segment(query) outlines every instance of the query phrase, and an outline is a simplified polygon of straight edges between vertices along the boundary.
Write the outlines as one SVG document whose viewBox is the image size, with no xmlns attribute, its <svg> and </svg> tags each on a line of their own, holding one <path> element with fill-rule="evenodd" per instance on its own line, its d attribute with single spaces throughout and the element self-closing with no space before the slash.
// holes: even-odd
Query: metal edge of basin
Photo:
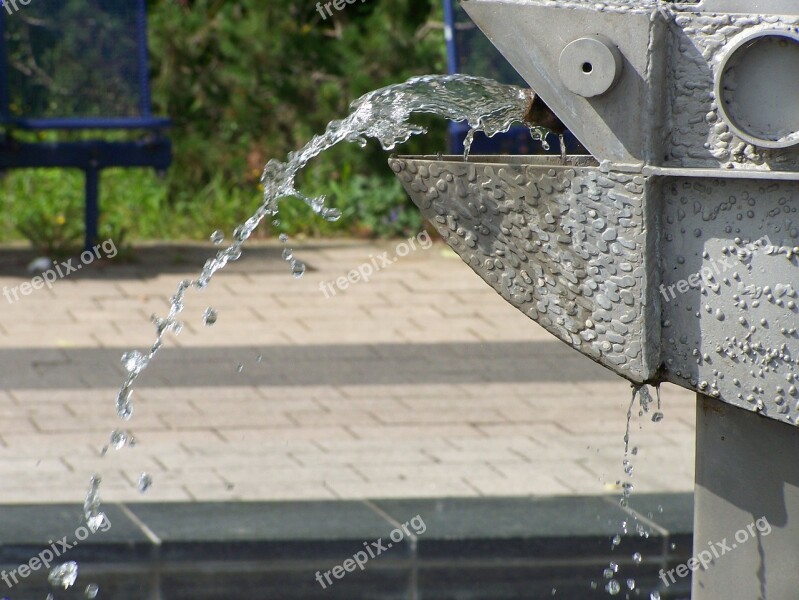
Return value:
<svg viewBox="0 0 799 600">
<path fill-rule="evenodd" d="M 470 157 L 466 163 L 462 157 L 394 156 L 388 161 L 410 197 L 451 248 L 487 283 L 508 302 L 557 337 L 591 359 L 638 385 L 656 377 L 660 358 L 659 301 L 654 291 L 657 278 L 655 259 L 655 229 L 644 209 L 648 179 L 637 174 L 603 172 L 591 156 L 570 156 L 563 165 L 559 157 L 531 156 Z"/>
</svg>

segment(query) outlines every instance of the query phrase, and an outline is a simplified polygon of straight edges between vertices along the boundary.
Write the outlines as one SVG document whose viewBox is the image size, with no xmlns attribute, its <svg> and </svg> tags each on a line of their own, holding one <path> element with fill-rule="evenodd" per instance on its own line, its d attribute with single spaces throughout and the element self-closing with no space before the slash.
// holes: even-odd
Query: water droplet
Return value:
<svg viewBox="0 0 799 600">
<path fill-rule="evenodd" d="M 617 534 L 612 539 L 611 543 L 613 548 L 617 547 L 621 542 L 621 536 Z"/>
<path fill-rule="evenodd" d="M 291 261 L 293 257 L 293 251 L 289 248 L 285 248 L 282 253 L 282 256 L 283 260 L 287 261 Z"/>
<path fill-rule="evenodd" d="M 244 365 L 240 363 L 241 364 L 238 364 L 236 369 L 237 373 L 242 373 L 244 369 Z"/>
<path fill-rule="evenodd" d="M 326 208 L 321 214 L 324 219 L 329 222 L 334 222 L 339 221 L 342 215 L 341 211 L 335 208 Z"/>
<path fill-rule="evenodd" d="M 616 595 L 620 593 L 621 588 L 619 583 L 615 579 L 611 579 L 605 586 L 607 591 L 610 595 Z"/>
<path fill-rule="evenodd" d="M 639 565 L 642 561 L 642 556 L 639 552 L 635 552 L 632 557 L 634 563 Z"/>
<path fill-rule="evenodd" d="M 288 241 L 288 235 L 284 234 L 280 234 L 279 237 L 279 241 L 283 243 L 289 242 Z"/>
<path fill-rule="evenodd" d="M 142 473 L 138 480 L 138 490 L 142 493 L 146 492 L 151 486 L 153 482 L 152 476 L 147 473 Z"/>
<path fill-rule="evenodd" d="M 634 590 L 635 588 L 636 583 L 634 579 L 631 578 L 626 580 L 626 583 L 629 590 Z"/>
<path fill-rule="evenodd" d="M 210 238 L 211 242 L 215 245 L 221 245 L 224 241 L 224 234 L 221 230 L 216 230 L 211 234 Z"/>
<path fill-rule="evenodd" d="M 262 354 L 258 354 L 256 357 L 256 363 L 262 363 L 263 361 L 263 356 Z"/>
<path fill-rule="evenodd" d="M 660 422 L 664 419 L 664 415 L 661 411 L 657 411 L 653 414 L 652 419 L 652 421 L 656 423 Z"/>
<path fill-rule="evenodd" d="M 122 449 L 123 447 L 128 446 L 132 447 L 136 445 L 136 440 L 133 434 L 128 430 L 120 430 L 118 429 L 111 432 L 109 441 L 109 445 L 116 450 Z"/>
<path fill-rule="evenodd" d="M 91 583 L 86 586 L 84 593 L 85 597 L 91 600 L 97 597 L 99 592 L 99 587 L 96 583 Z"/>
<path fill-rule="evenodd" d="M 650 594 L 650 600 L 661 600 L 661 596 L 659 592 L 655 591 Z"/>
<path fill-rule="evenodd" d="M 212 326 L 217 322 L 218 314 L 215 308 L 207 307 L 203 314 L 203 321 L 206 326 Z"/>
<path fill-rule="evenodd" d="M 124 420 L 130 420 L 132 413 L 132 405 L 131 401 L 132 393 L 132 389 L 126 384 L 119 391 L 116 402 L 116 409 L 119 417 Z"/>
<path fill-rule="evenodd" d="M 123 366 L 128 373 L 139 373 L 147 366 L 148 360 L 143 354 L 137 351 L 131 351 L 122 355 L 121 362 Z"/>
<path fill-rule="evenodd" d="M 51 569 L 48 576 L 48 581 L 52 587 L 61 587 L 66 590 L 74 584 L 77 578 L 78 572 L 78 563 L 74 561 L 70 561 L 56 566 Z"/>
<path fill-rule="evenodd" d="M 296 279 L 301 278 L 305 274 L 306 270 L 306 266 L 303 262 L 295 261 L 292 263 L 291 270 L 292 276 Z"/>
<path fill-rule="evenodd" d="M 101 501 L 99 493 L 99 487 L 102 480 L 100 476 L 95 474 L 90 478 L 90 488 L 85 499 L 83 508 L 85 521 L 92 531 L 97 531 L 103 524 L 106 520 L 106 514 L 100 511 Z"/>
</svg>

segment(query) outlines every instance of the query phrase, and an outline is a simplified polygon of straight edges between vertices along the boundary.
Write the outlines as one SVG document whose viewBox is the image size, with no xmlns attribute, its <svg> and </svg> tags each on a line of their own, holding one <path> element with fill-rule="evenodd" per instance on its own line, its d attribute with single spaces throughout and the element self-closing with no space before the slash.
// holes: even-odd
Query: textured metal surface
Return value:
<svg viewBox="0 0 799 600">
<path fill-rule="evenodd" d="M 561 2 L 553 0 L 466 0 L 463 4 L 468 13 L 529 84 L 598 160 L 623 165 L 773 170 L 799 170 L 799 148 L 771 149 L 755 145 L 737 135 L 719 114 L 716 85 L 725 55 L 743 38 L 765 30 L 794 34 L 799 22 L 799 3 L 793 3 L 791 16 L 701 12 L 704 5 L 642 2 Z M 598 98 L 586 98 L 574 93 L 569 83 L 560 77 L 559 55 L 575 40 L 600 35 L 618 48 L 623 58 L 623 70 L 617 86 Z M 724 2 L 715 2 L 714 10 L 723 10 Z M 785 78 L 792 81 L 797 78 L 785 72 Z"/>
<path fill-rule="evenodd" d="M 793 36 L 799 26 L 799 16 L 722 13 L 725 6 L 739 10 L 736 0 L 680 4 L 648 1 L 466 0 L 463 6 L 520 73 L 593 154 L 594 163 L 559 167 L 537 157 L 480 158 L 466 164 L 458 159 L 393 159 L 391 164 L 414 201 L 467 263 L 508 301 L 577 350 L 634 382 L 667 380 L 777 420 L 799 424 L 799 394 L 794 380 L 799 354 L 797 307 L 799 283 L 799 148 L 747 142 L 728 124 L 736 102 L 747 102 L 750 115 L 759 102 L 740 92 L 748 81 L 720 80 L 727 60 L 749 38 L 763 34 Z M 605 38 L 624 56 L 619 82 L 601 96 L 586 98 L 561 78 L 560 56 L 576 39 Z M 793 130 L 795 110 L 781 108 L 771 114 L 788 116 L 785 124 L 766 119 L 767 135 Z M 730 103 L 725 116 L 717 97 L 721 92 Z M 765 62 L 773 49 L 781 52 L 779 43 L 764 46 Z M 776 5 L 799 13 L 799 1 Z M 794 73 L 775 73 L 793 84 Z M 775 57 L 775 67 L 792 63 Z"/>
<path fill-rule="evenodd" d="M 644 207 L 645 179 L 637 176 L 601 172 L 597 167 L 563 166 L 539 156 L 511 164 L 492 163 L 490 158 L 473 157 L 467 164 L 458 158 L 443 160 L 393 158 L 389 164 L 424 215 L 465 262 L 511 304 L 552 333 L 587 356 L 632 381 L 642 382 L 653 377 L 657 368 L 658 333 L 649 329 L 657 326 L 654 309 L 647 294 L 650 271 L 644 257 L 654 256 L 649 228 L 645 224 Z"/>
<path fill-rule="evenodd" d="M 788 171 L 799 171 L 799 150 L 796 146 L 783 149 L 770 149 L 754 145 L 738 137 L 721 116 L 715 90 L 720 68 L 726 55 L 742 39 L 762 30 L 776 30 L 789 31 L 799 25 L 799 16 L 772 16 L 681 13 L 675 16 L 670 26 L 670 39 L 664 56 L 668 56 L 667 80 L 659 84 L 668 99 L 666 144 L 662 151 L 666 156 L 665 165 L 675 167 L 702 167 Z M 796 78 L 794 74 L 782 76 Z M 737 84 L 745 87 L 746 81 Z"/>
<path fill-rule="evenodd" d="M 648 134 L 654 108 L 647 105 L 654 99 L 648 91 L 648 81 L 659 76 L 654 71 L 659 65 L 650 61 L 649 47 L 652 27 L 663 26 L 651 20 L 650 13 L 658 8 L 656 3 L 629 2 L 615 3 L 555 2 L 541 1 L 513 2 L 494 0 L 468 0 L 461 3 L 464 9 L 504 56 L 593 156 L 602 161 L 606 160 L 627 164 L 644 164 L 655 154 L 655 138 Z M 617 83 L 608 93 L 592 98 L 586 98 L 573 92 L 560 77 L 560 58 L 563 51 L 571 42 L 598 34 L 605 36 L 620 52 L 623 58 L 622 72 Z"/>
<path fill-rule="evenodd" d="M 749 410 L 755 410 L 773 418 L 797 423 L 799 418 L 799 383 L 794 379 L 799 359 L 797 256 L 799 252 L 799 182 L 733 181 L 678 178 L 664 182 L 661 242 L 662 283 L 659 290 L 663 317 L 663 344 L 664 378 Z"/>
</svg>

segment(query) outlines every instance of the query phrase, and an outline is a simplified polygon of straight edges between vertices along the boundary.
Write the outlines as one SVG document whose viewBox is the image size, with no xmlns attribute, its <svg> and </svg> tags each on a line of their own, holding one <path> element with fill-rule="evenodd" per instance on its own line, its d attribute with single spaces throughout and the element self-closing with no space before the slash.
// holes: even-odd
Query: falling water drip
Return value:
<svg viewBox="0 0 799 600">
<path fill-rule="evenodd" d="M 203 314 L 203 321 L 206 326 L 210 326 L 214 325 L 217 321 L 218 315 L 217 311 L 211 307 L 207 307 Z"/>
<path fill-rule="evenodd" d="M 100 476 L 95 474 L 91 477 L 90 484 L 90 488 L 85 499 L 83 508 L 84 518 L 87 524 L 92 531 L 96 531 L 106 521 L 106 516 L 104 512 L 100 511 L 101 503 L 99 492 L 99 487 L 102 480 Z"/>
<path fill-rule="evenodd" d="M 561 160 L 561 164 L 565 166 L 567 163 L 567 149 L 564 134 L 559 134 L 559 141 Z"/>
<path fill-rule="evenodd" d="M 464 139 L 463 146 L 464 147 L 463 160 L 468 163 L 469 156 L 471 151 L 471 145 L 472 147 L 475 131 L 471 128 L 467 133 Z"/>
<path fill-rule="evenodd" d="M 116 450 L 119 450 L 125 447 L 134 447 L 136 444 L 136 439 L 132 432 L 128 430 L 115 429 L 111 433 L 109 439 L 109 443 L 103 447 L 101 454 L 104 455 L 112 448 Z"/>
<path fill-rule="evenodd" d="M 217 230 L 211 234 L 210 238 L 211 242 L 215 245 L 221 245 L 224 241 L 225 237 L 223 231 Z"/>
<path fill-rule="evenodd" d="M 90 600 L 97 598 L 99 591 L 99 587 L 96 583 L 91 583 L 86 586 L 84 593 L 84 596 Z"/>
<path fill-rule="evenodd" d="M 153 482 L 152 476 L 147 473 L 142 473 L 139 478 L 137 486 L 139 491 L 142 493 L 146 492 L 151 486 Z"/>
<path fill-rule="evenodd" d="M 631 400 L 627 411 L 626 424 L 626 428 L 624 438 L 625 446 L 624 451 L 624 455 L 626 459 L 629 452 L 630 426 L 632 418 L 632 411 L 638 392 L 642 388 L 634 386 Z"/>
<path fill-rule="evenodd" d="M 633 385 L 631 399 L 627 411 L 627 416 L 624 440 L 624 450 L 623 465 L 625 476 L 633 478 L 634 466 L 631 457 L 638 456 L 638 446 L 630 447 L 630 432 L 634 406 L 637 398 L 640 406 L 638 413 L 639 417 L 649 413 L 651 406 L 656 405 L 658 409 L 653 413 L 652 421 L 657 422 L 662 420 L 660 388 L 656 387 L 657 396 L 655 401 L 646 385 Z M 632 482 L 626 481 L 621 483 L 622 493 L 620 504 L 623 509 L 627 507 L 634 488 Z M 635 529 L 640 537 L 648 538 L 650 533 L 638 520 L 637 515 L 633 511 L 632 515 L 635 521 Z M 618 595 L 621 591 L 621 587 L 614 578 L 604 587 L 610 595 Z M 627 578 L 625 582 L 630 593 L 636 589 L 637 584 L 635 578 Z M 632 560 L 635 565 L 640 565 L 642 561 L 642 554 L 636 551 L 632 556 Z M 621 538 L 618 534 L 611 541 L 611 550 L 620 545 Z M 622 531 L 627 535 L 628 529 L 627 521 L 622 521 Z M 605 579 L 611 579 L 607 576 L 609 569 L 605 569 Z M 639 594 L 642 590 L 638 589 L 635 594 Z"/>
</svg>

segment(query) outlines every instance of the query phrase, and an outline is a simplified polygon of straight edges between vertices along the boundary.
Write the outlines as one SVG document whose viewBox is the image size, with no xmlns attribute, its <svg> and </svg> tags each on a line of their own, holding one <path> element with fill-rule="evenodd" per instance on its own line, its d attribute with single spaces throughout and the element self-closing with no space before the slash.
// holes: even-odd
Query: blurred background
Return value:
<svg viewBox="0 0 799 600">
<path fill-rule="evenodd" d="M 147 169 L 111 169 L 102 174 L 103 213 L 100 224 L 100 239 L 111 237 L 131 243 L 141 239 L 203 240 L 215 229 L 229 230 L 250 215 L 260 200 L 259 180 L 265 161 L 297 149 L 332 120 L 347 115 L 349 103 L 368 91 L 418 75 L 447 71 L 442 5 L 436 0 L 404 0 L 357 2 L 324 21 L 312 2 L 243 0 L 152 0 L 148 2 L 151 82 L 154 115 L 169 115 L 174 124 L 169 133 L 174 145 L 174 163 L 164 178 Z M 316 160 L 301 178 L 301 189 L 308 195 L 327 194 L 332 204 L 341 208 L 346 218 L 334 224 L 317 219 L 301 202 L 290 200 L 283 204 L 280 228 L 259 230 L 258 236 L 270 237 L 278 233 L 379 237 L 411 234 L 422 222 L 386 165 L 386 154 L 374 143 L 362 151 L 357 145 L 343 144 Z M 0 185 L 0 242 L 27 240 L 39 249 L 79 245 L 82 235 L 83 185 L 81 172 L 65 170 L 39 171 L 7 171 Z M 419 119 L 430 126 L 430 135 L 410 141 L 402 151 L 441 150 L 448 126 L 443 120 Z M 80 61 L 103 61 L 102 51 L 92 56 L 89 49 L 102 47 L 102 39 L 76 40 L 87 48 Z M 50 132 L 38 134 L 40 139 L 71 137 Z M 114 40 L 113 28 L 103 29 L 108 43 Z M 80 28 L 65 33 L 80 38 Z M 63 77 L 75 75 L 61 70 Z"/>
</svg>

